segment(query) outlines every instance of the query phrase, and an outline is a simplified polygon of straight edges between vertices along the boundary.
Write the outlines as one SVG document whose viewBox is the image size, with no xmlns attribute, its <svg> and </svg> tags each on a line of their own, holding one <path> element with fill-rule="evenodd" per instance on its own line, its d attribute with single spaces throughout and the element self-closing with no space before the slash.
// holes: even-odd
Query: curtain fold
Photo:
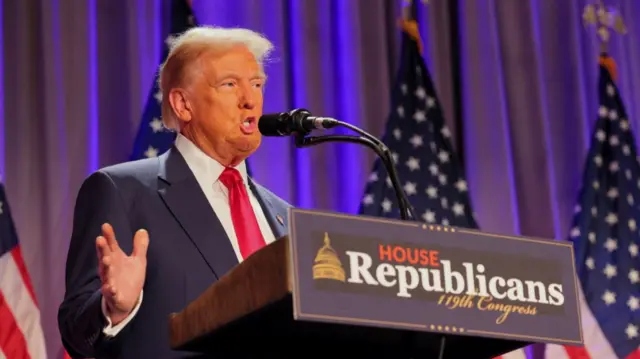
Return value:
<svg viewBox="0 0 640 359">
<path fill-rule="evenodd" d="M 593 27 L 585 27 L 582 21 L 582 11 L 587 1 L 563 2 L 548 0 L 531 0 L 514 2 L 506 0 L 480 0 L 462 3 L 460 10 L 463 93 L 462 107 L 464 114 L 464 150 L 471 191 L 480 224 L 485 230 L 565 239 L 576 199 L 593 124 L 597 114 L 598 45 Z M 623 37 L 614 34 L 610 49 L 619 66 L 621 91 L 629 108 L 630 121 L 636 129 L 640 115 L 634 103 L 640 95 L 637 69 L 631 69 L 637 59 L 639 30 L 630 23 L 639 13 L 640 4 L 631 0 L 606 2 L 619 7 L 629 25 L 629 33 Z"/>
</svg>

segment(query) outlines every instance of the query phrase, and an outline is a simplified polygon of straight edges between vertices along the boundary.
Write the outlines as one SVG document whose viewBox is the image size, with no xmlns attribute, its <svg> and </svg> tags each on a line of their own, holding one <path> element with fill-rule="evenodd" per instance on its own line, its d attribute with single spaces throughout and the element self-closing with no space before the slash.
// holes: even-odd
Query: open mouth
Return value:
<svg viewBox="0 0 640 359">
<path fill-rule="evenodd" d="M 249 117 L 245 119 L 244 120 L 240 126 L 241 129 L 244 134 L 251 134 L 258 130 L 257 121 L 258 120 L 254 117 Z"/>
</svg>

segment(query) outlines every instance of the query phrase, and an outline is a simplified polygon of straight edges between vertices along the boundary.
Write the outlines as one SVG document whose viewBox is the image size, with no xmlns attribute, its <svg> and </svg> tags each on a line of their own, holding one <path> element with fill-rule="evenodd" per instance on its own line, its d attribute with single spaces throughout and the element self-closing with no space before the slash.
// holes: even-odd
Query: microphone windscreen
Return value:
<svg viewBox="0 0 640 359">
<path fill-rule="evenodd" d="M 258 122 L 258 126 L 260 133 L 264 136 L 287 136 L 291 134 L 287 132 L 288 126 L 284 119 L 283 113 L 275 113 L 273 114 L 265 114 L 261 116 Z"/>
</svg>

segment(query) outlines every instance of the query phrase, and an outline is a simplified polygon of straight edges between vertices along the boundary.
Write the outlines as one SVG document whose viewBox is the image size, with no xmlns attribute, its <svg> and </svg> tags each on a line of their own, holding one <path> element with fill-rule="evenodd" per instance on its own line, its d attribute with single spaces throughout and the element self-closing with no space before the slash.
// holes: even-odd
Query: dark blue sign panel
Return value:
<svg viewBox="0 0 640 359">
<path fill-rule="evenodd" d="M 427 225 L 420 223 L 297 209 L 292 209 L 289 217 L 291 234 L 291 256 L 294 276 L 293 283 L 294 317 L 298 320 L 319 321 L 515 340 L 574 345 L 583 345 L 578 300 L 578 284 L 575 274 L 573 250 L 570 242 L 491 234 L 467 229 Z"/>
</svg>

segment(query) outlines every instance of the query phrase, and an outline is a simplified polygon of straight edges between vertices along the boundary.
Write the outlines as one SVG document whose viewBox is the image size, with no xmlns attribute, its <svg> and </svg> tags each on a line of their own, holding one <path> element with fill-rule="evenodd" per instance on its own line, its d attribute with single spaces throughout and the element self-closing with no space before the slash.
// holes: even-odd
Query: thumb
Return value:
<svg viewBox="0 0 640 359">
<path fill-rule="evenodd" d="M 134 237 L 133 244 L 133 251 L 132 256 L 136 256 L 146 258 L 147 251 L 149 243 L 149 236 L 147 231 L 143 229 L 139 229 L 136 233 Z"/>
</svg>

